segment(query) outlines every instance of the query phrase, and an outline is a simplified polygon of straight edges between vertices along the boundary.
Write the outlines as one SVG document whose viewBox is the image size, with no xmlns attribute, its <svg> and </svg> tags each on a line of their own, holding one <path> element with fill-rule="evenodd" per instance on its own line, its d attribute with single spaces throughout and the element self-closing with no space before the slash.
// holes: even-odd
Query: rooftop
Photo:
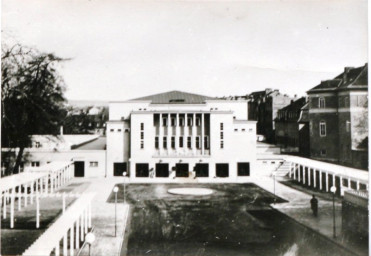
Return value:
<svg viewBox="0 0 371 256">
<path fill-rule="evenodd" d="M 357 68 L 349 67 L 344 68 L 344 72 L 340 74 L 333 79 L 323 81 L 318 85 L 309 90 L 308 93 L 312 92 L 325 91 L 341 89 L 352 89 L 361 88 L 363 89 L 368 87 L 368 64 L 366 63 L 365 65 Z"/>
<path fill-rule="evenodd" d="M 134 99 L 129 100 L 129 102 L 132 101 L 151 101 L 152 104 L 201 104 L 205 103 L 206 100 L 212 100 L 217 98 L 215 98 L 201 95 L 195 94 L 179 91 L 172 91 L 168 92 L 152 95 Z"/>
</svg>

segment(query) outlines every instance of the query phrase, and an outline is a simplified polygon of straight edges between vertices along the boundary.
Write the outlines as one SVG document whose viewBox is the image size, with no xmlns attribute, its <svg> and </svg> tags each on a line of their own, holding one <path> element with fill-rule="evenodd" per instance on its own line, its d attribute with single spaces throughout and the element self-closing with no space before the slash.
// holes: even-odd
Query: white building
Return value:
<svg viewBox="0 0 371 256">
<path fill-rule="evenodd" d="M 230 100 L 220 99 L 176 91 L 168 92 L 126 101 L 109 102 L 109 120 L 107 124 L 107 175 L 120 176 L 125 170 L 129 173 L 131 181 L 147 182 L 158 181 L 180 180 L 217 181 L 240 181 L 256 172 L 256 122 L 247 120 L 247 100 Z"/>
</svg>

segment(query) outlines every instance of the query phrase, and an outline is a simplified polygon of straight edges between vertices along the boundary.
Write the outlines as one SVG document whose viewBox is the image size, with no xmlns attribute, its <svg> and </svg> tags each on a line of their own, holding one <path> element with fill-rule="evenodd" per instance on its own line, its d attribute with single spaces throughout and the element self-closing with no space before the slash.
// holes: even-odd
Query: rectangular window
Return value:
<svg viewBox="0 0 371 256">
<path fill-rule="evenodd" d="M 114 129 L 110 129 L 110 132 L 114 132 Z"/>
<path fill-rule="evenodd" d="M 89 163 L 90 167 L 98 167 L 98 162 L 96 161 L 92 161 Z"/>
<path fill-rule="evenodd" d="M 221 140 L 224 139 L 224 133 L 222 132 L 220 132 L 220 138 Z"/>
<path fill-rule="evenodd" d="M 322 156 L 326 156 L 326 152 L 327 153 L 325 149 L 322 149 L 320 152 L 321 157 Z"/>
<path fill-rule="evenodd" d="M 175 146 L 175 137 L 171 137 L 171 148 L 173 148 L 174 150 Z"/>
<path fill-rule="evenodd" d="M 346 132 L 350 132 L 350 121 L 346 121 Z"/>
<path fill-rule="evenodd" d="M 183 136 L 179 137 L 179 147 L 182 148 L 183 148 L 183 137 L 181 137 Z"/>
<path fill-rule="evenodd" d="M 140 136 L 142 141 L 144 138 L 144 132 L 143 133 L 142 131 Z"/>
<path fill-rule="evenodd" d="M 224 142 L 222 140 L 220 143 L 220 148 L 223 149 L 224 147 Z"/>
<path fill-rule="evenodd" d="M 140 148 L 143 149 L 144 149 L 144 143 L 145 142 L 141 141 Z"/>
<path fill-rule="evenodd" d="M 325 99 L 321 97 L 319 99 L 319 108 L 325 108 Z"/>
<path fill-rule="evenodd" d="M 187 120 L 187 126 L 192 126 L 193 122 L 192 124 L 192 117 L 188 117 Z"/>
<path fill-rule="evenodd" d="M 187 138 L 187 147 L 190 148 L 192 147 L 191 142 L 191 138 L 189 135 Z"/>
<path fill-rule="evenodd" d="M 163 137 L 163 148 L 166 149 L 167 147 L 167 137 Z"/>
<path fill-rule="evenodd" d="M 39 167 L 40 166 L 40 162 L 39 161 L 35 161 L 31 163 L 31 166 L 34 167 Z"/>
<path fill-rule="evenodd" d="M 196 126 L 201 126 L 201 118 L 197 117 L 196 120 Z"/>
<path fill-rule="evenodd" d="M 201 148 L 200 137 L 201 136 L 197 136 L 196 139 L 196 148 L 199 149 Z"/>
<path fill-rule="evenodd" d="M 184 124 L 184 118 L 179 118 L 179 126 L 182 126 L 183 128 Z"/>
<path fill-rule="evenodd" d="M 229 177 L 229 164 L 227 163 L 217 163 L 216 166 L 216 176 L 219 177 Z"/>
<path fill-rule="evenodd" d="M 224 128 L 224 124 L 222 123 L 220 123 L 220 130 L 223 130 Z"/>
<path fill-rule="evenodd" d="M 40 148 L 41 147 L 41 143 L 39 142 L 35 142 L 35 146 L 36 148 Z"/>
<path fill-rule="evenodd" d="M 326 123 L 322 121 L 321 121 L 319 125 L 320 127 L 320 135 L 321 137 L 326 136 Z"/>
<path fill-rule="evenodd" d="M 120 132 L 123 130 L 119 129 L 116 131 Z"/>
<path fill-rule="evenodd" d="M 163 122 L 163 126 L 167 126 L 167 119 L 165 116 L 162 120 Z"/>
<path fill-rule="evenodd" d="M 141 123 L 140 125 L 142 132 L 144 129 L 144 123 Z"/>
<path fill-rule="evenodd" d="M 172 127 L 176 126 L 176 120 L 173 116 L 171 119 L 171 126 L 174 126 Z"/>
<path fill-rule="evenodd" d="M 206 136 L 204 138 L 204 147 L 205 149 L 209 149 L 209 138 L 210 137 Z"/>
<path fill-rule="evenodd" d="M 158 149 L 159 147 L 159 137 L 156 136 L 155 139 L 155 148 Z"/>
</svg>

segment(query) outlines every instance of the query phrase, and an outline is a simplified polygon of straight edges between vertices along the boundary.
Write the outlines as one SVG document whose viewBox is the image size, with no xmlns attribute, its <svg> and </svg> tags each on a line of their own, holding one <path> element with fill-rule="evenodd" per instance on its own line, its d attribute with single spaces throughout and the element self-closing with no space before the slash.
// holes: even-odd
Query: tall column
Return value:
<svg viewBox="0 0 371 256">
<path fill-rule="evenodd" d="M 37 190 L 36 195 L 36 228 L 39 228 L 40 226 L 40 209 L 39 194 Z"/>
<path fill-rule="evenodd" d="M 168 119 L 167 124 L 167 147 L 168 153 L 171 152 L 171 133 L 172 135 L 171 128 L 171 116 L 169 112 L 167 115 Z"/>
<path fill-rule="evenodd" d="M 343 177 L 341 176 L 339 176 L 340 182 L 340 189 L 339 187 L 340 191 L 340 195 L 343 196 Z"/>
<path fill-rule="evenodd" d="M 84 241 L 84 236 L 83 232 L 84 228 L 84 214 L 82 213 L 80 217 L 81 218 L 80 227 L 80 240 L 83 241 Z"/>
<path fill-rule="evenodd" d="M 314 188 L 317 188 L 316 173 L 316 169 L 313 169 L 313 179 L 314 185 L 313 183 Z"/>
<path fill-rule="evenodd" d="M 298 180 L 300 183 L 301 181 L 301 166 L 299 163 L 298 168 L 298 177 L 299 175 Z"/>
<path fill-rule="evenodd" d="M 192 131 L 192 149 L 193 155 L 196 155 L 196 137 L 197 133 L 196 128 L 196 115 L 194 112 L 193 114 Z"/>
<path fill-rule="evenodd" d="M 76 221 L 76 238 L 75 243 L 76 241 L 76 249 L 79 249 L 80 242 L 79 237 L 79 232 L 80 228 L 79 221 L 80 218 L 78 217 Z"/>
<path fill-rule="evenodd" d="M 204 135 L 205 131 L 204 130 L 205 125 L 204 120 L 204 113 L 201 113 L 201 136 L 200 140 L 201 146 L 201 155 L 204 155 Z"/>
<path fill-rule="evenodd" d="M 175 124 L 176 124 L 175 131 L 175 147 L 176 153 L 178 153 L 179 147 L 179 135 L 180 133 L 179 128 L 180 130 L 179 121 L 179 113 L 176 113 L 176 117 Z"/>
<path fill-rule="evenodd" d="M 306 184 L 306 166 L 303 166 L 303 184 Z"/>
<path fill-rule="evenodd" d="M 335 173 L 333 173 L 332 178 L 333 179 L 332 186 L 335 186 L 336 188 L 335 177 Z M 338 187 L 337 189 L 339 189 Z"/>
<path fill-rule="evenodd" d="M 59 240 L 55 248 L 55 254 L 56 256 L 60 256 L 60 242 Z"/>
<path fill-rule="evenodd" d="M 306 167 L 308 168 L 308 186 L 311 186 L 311 168 L 310 167 Z"/>
<path fill-rule="evenodd" d="M 348 176 L 348 188 L 351 189 L 351 180 Z"/>
<path fill-rule="evenodd" d="M 163 130 L 163 126 L 162 113 L 160 113 L 159 116 L 159 140 L 158 138 L 159 144 L 159 153 L 161 156 L 163 149 L 163 134 L 164 136 Z"/>
<path fill-rule="evenodd" d="M 293 169 L 294 175 L 294 179 L 295 181 L 297 177 L 296 176 L 297 165 L 298 164 L 294 163 L 294 171 Z"/>
<path fill-rule="evenodd" d="M 356 190 L 360 190 L 360 183 L 358 179 L 356 182 Z"/>
<path fill-rule="evenodd" d="M 183 147 L 185 150 L 185 152 L 189 152 L 188 145 L 189 128 L 188 125 L 188 115 L 189 114 L 185 113 L 185 117 L 184 124 L 185 124 L 184 128 L 183 143 Z"/>
<path fill-rule="evenodd" d="M 15 193 L 15 189 L 13 186 L 12 191 L 10 205 L 10 228 L 14 228 L 14 209 Z"/>
<path fill-rule="evenodd" d="M 63 237 L 63 256 L 67 256 L 67 232 Z"/>
<path fill-rule="evenodd" d="M 73 256 L 74 254 L 74 225 L 73 223 L 70 229 L 70 255 Z"/>
<path fill-rule="evenodd" d="M 329 181 L 328 172 L 326 172 L 326 192 L 330 191 L 329 190 Z"/>
<path fill-rule="evenodd" d="M 52 174 L 50 174 L 50 177 L 49 175 L 51 184 L 50 188 L 50 192 L 53 193 L 54 191 L 54 175 Z"/>
<path fill-rule="evenodd" d="M 322 172 L 323 171 L 319 170 L 319 184 L 320 182 L 319 186 L 320 190 L 324 189 L 322 187 Z"/>
</svg>

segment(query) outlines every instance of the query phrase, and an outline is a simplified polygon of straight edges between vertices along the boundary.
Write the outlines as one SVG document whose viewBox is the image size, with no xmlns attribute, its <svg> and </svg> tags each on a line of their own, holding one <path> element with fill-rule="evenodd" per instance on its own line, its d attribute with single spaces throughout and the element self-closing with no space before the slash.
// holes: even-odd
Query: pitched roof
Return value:
<svg viewBox="0 0 371 256">
<path fill-rule="evenodd" d="M 367 63 L 363 66 L 355 68 L 347 67 L 344 70 L 344 72 L 334 78 L 329 80 L 323 81 L 318 85 L 309 90 L 308 92 L 328 91 L 330 90 L 360 88 L 368 88 L 368 65 Z"/>
<path fill-rule="evenodd" d="M 171 92 L 167 92 L 148 96 L 138 98 L 130 100 L 128 101 L 151 101 L 152 104 L 200 104 L 205 103 L 206 99 L 207 100 L 217 99 L 215 98 L 201 95 L 189 93 L 178 91 L 169 91 Z"/>
</svg>

